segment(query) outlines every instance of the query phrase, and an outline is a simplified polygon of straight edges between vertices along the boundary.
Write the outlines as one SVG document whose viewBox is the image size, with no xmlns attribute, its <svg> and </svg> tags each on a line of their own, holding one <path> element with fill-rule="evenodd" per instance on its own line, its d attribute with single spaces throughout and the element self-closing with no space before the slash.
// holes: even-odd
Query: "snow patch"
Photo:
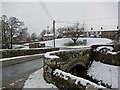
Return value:
<svg viewBox="0 0 120 90">
<path fill-rule="evenodd" d="M 104 64 L 100 62 L 93 61 L 93 62 L 90 68 L 89 69 L 87 74 L 91 77 L 91 75 L 93 79 L 96 79 L 100 81 L 101 83 L 101 81 L 106 84 L 111 85 L 112 85 L 112 88 L 118 88 L 118 66 L 116 66 Z"/>
<path fill-rule="evenodd" d="M 115 55 L 117 54 L 117 52 L 113 52 L 114 48 L 113 50 L 113 47 L 109 46 L 99 46 L 101 47 L 97 47 L 96 51 L 101 52 L 102 49 L 104 49 L 104 53 L 106 51 L 106 54 L 110 54 Z M 105 50 L 105 49 L 106 49 L 107 50 Z"/>
<path fill-rule="evenodd" d="M 49 52 L 45 53 L 44 57 L 46 58 L 53 59 L 58 59 L 59 57 L 60 56 L 50 55 L 51 53 L 55 53 L 56 51 L 52 51 L 54 52 Z M 58 52 L 59 51 L 57 51 L 57 52 Z"/>
<path fill-rule="evenodd" d="M 43 68 L 30 75 L 28 79 L 25 83 L 23 89 L 24 90 L 24 88 L 57 88 L 55 85 L 46 83 L 46 82 L 43 77 Z"/>
</svg>

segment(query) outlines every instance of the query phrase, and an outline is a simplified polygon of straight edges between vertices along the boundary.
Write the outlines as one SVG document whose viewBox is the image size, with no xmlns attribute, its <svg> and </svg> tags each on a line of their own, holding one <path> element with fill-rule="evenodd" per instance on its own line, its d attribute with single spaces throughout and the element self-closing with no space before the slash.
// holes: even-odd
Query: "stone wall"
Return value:
<svg viewBox="0 0 120 90">
<path fill-rule="evenodd" d="M 113 65 L 120 66 L 120 53 L 115 54 L 117 55 L 108 54 L 97 52 L 96 54 L 95 52 L 93 58 L 94 56 L 94 60 L 99 61 L 103 63 Z"/>
<path fill-rule="evenodd" d="M 115 51 L 120 51 L 120 44 L 116 45 L 115 46 Z"/>
<path fill-rule="evenodd" d="M 92 55 L 93 59 L 97 61 L 99 61 L 103 63 L 113 65 L 120 66 L 120 45 L 93 45 L 92 48 L 92 52 L 93 50 Z M 104 52 L 96 51 L 95 49 L 100 46 L 110 46 L 114 48 L 113 52 L 116 52 L 118 54 L 112 54 Z"/>
<path fill-rule="evenodd" d="M 40 49 L 36 48 L 38 49 L 16 49 L 8 50 L 4 50 L 0 51 L 2 54 L 2 58 L 7 58 L 19 56 L 31 55 L 35 54 L 46 53 L 47 52 L 59 50 L 59 48 L 44 48 Z"/>
<path fill-rule="evenodd" d="M 55 69 L 59 69 L 66 72 L 69 72 L 69 71 L 73 67 L 77 65 L 82 65 L 85 68 L 87 69 L 90 65 L 91 64 L 91 49 L 85 49 L 85 50 L 71 50 L 71 51 L 55 51 L 55 52 L 47 53 L 45 54 L 45 58 L 44 58 L 44 78 L 48 83 L 52 83 L 55 84 L 56 86 L 59 86 L 60 84 L 62 84 L 61 87 L 58 88 L 63 88 L 62 86 L 64 86 L 63 84 L 65 83 L 64 80 L 63 81 L 64 83 L 61 83 L 62 81 L 58 82 L 59 81 L 59 78 L 55 78 L 55 76 L 53 76 L 53 72 Z M 69 82 L 65 82 L 69 84 L 65 84 L 66 86 L 65 87 L 69 87 L 67 85 L 70 85 L 70 83 Z"/>
</svg>

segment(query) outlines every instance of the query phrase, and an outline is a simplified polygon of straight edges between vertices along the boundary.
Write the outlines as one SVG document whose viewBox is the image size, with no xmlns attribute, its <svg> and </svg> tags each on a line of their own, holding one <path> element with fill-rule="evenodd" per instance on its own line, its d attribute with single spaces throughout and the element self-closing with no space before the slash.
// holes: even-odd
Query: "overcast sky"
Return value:
<svg viewBox="0 0 120 90">
<path fill-rule="evenodd" d="M 52 22 L 51 18 L 57 21 L 72 22 L 70 23 L 76 22 L 80 22 L 78 23 L 83 24 L 83 22 L 85 26 L 88 30 L 91 26 L 92 27 L 99 30 L 100 26 L 102 26 L 106 28 L 116 28 L 116 27 L 118 24 L 118 3 L 116 2 L 47 2 L 43 3 L 35 2 L 2 2 L 2 13 L 8 16 L 8 17 L 15 16 L 19 18 L 21 20 L 25 22 L 25 24 L 28 28 L 28 32 L 32 33 L 33 32 L 40 33 L 41 30 L 46 29 L 47 26 L 51 26 L 49 27 L 52 28 Z M 56 22 L 56 28 L 68 26 L 73 24 L 67 23 L 60 23 Z M 49 12 L 49 15 L 48 13 L 44 7 L 44 3 L 47 8 Z"/>
</svg>

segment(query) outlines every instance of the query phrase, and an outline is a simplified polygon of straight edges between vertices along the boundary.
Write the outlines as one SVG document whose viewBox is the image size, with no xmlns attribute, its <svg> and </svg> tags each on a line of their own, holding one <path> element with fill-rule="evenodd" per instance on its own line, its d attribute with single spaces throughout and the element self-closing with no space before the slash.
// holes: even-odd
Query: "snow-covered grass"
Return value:
<svg viewBox="0 0 120 90">
<path fill-rule="evenodd" d="M 118 68 L 120 67 L 116 66 L 115 66 L 104 64 L 100 62 L 93 61 L 93 62 L 90 68 L 89 69 L 87 74 L 91 77 L 92 75 L 92 78 L 101 81 L 99 83 L 103 82 L 104 83 L 110 85 L 112 85 L 112 88 L 118 88 Z"/>
<path fill-rule="evenodd" d="M 28 79 L 25 83 L 23 89 L 24 90 L 24 88 L 57 88 L 57 87 L 51 84 L 46 83 L 46 82 L 43 77 L 43 68 L 39 70 L 30 75 Z"/>
<path fill-rule="evenodd" d="M 75 80 L 75 84 L 78 85 L 78 83 L 79 83 L 84 86 L 86 86 L 89 84 L 93 86 L 95 88 L 106 88 L 100 85 L 98 85 L 90 81 L 80 77 L 75 76 L 69 73 L 67 73 L 58 69 L 55 69 L 54 73 L 52 74 L 58 76 L 64 75 L 62 76 L 64 77 L 60 77 L 66 80 L 68 80 L 68 77 L 72 79 L 73 80 Z M 87 88 L 88 87 L 86 87 L 86 88 Z"/>
</svg>

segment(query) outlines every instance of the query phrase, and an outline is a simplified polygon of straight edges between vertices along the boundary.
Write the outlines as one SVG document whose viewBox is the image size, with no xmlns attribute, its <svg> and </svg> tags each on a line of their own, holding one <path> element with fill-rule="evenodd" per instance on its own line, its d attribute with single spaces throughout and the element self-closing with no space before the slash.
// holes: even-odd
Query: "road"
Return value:
<svg viewBox="0 0 120 90">
<path fill-rule="evenodd" d="M 7 67 L 2 68 L 2 87 L 13 88 L 22 88 L 23 85 L 25 81 L 29 76 L 30 74 L 39 69 L 43 67 L 43 58 L 39 58 L 41 59 L 38 59 L 31 61 L 26 62 L 14 65 Z"/>
</svg>

